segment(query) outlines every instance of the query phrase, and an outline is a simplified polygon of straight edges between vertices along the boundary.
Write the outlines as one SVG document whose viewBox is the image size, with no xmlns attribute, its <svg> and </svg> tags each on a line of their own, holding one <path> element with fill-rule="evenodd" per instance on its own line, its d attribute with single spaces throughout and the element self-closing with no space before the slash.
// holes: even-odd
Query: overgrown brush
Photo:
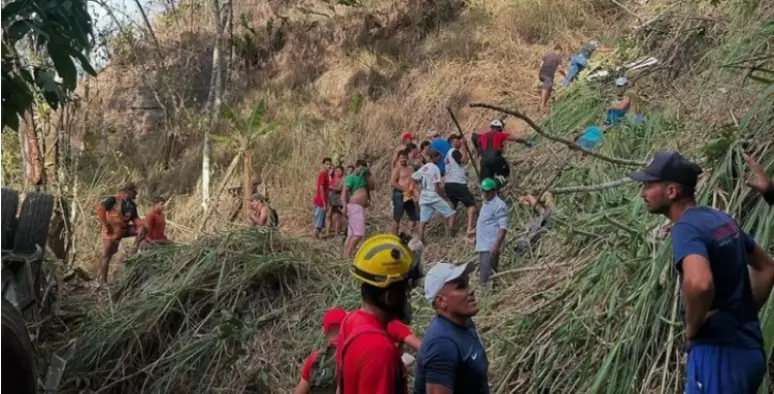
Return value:
<svg viewBox="0 0 774 394">
<path fill-rule="evenodd" d="M 147 392 L 274 392 L 278 380 L 285 382 L 286 375 L 277 372 L 278 365 L 285 365 L 313 346 L 320 335 L 318 326 L 310 323 L 319 317 L 322 309 L 337 302 L 334 298 L 338 294 L 339 270 L 329 262 L 327 254 L 310 250 L 300 243 L 291 241 L 272 232 L 246 230 L 224 235 L 209 246 L 196 245 L 153 249 L 126 262 L 127 267 L 114 295 L 115 300 L 101 309 L 91 311 L 86 323 L 72 334 L 77 340 L 77 357 L 67 367 L 64 392 L 75 392 L 84 388 L 120 393 Z M 297 316 L 295 324 L 288 316 Z"/>
</svg>

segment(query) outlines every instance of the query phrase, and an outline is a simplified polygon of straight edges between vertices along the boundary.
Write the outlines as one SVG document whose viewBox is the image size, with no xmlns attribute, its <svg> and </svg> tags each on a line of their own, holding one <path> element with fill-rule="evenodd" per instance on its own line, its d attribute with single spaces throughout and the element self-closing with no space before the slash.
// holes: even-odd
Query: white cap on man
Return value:
<svg viewBox="0 0 774 394">
<path fill-rule="evenodd" d="M 503 128 L 503 124 L 501 120 L 497 119 L 494 120 L 490 122 L 490 127 L 493 128 L 498 128 L 502 129 Z"/>
<path fill-rule="evenodd" d="M 471 262 L 465 263 L 458 265 L 451 262 L 438 262 L 425 274 L 424 282 L 425 298 L 432 303 L 435 297 L 444 285 L 465 275 L 472 273 L 475 269 L 475 265 Z"/>
</svg>

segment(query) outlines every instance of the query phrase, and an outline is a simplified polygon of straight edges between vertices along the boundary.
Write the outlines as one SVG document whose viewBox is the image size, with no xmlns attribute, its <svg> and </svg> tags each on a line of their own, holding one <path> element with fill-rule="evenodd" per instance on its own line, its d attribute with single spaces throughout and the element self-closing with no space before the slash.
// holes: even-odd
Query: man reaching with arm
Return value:
<svg viewBox="0 0 774 394">
<path fill-rule="evenodd" d="M 753 171 L 754 179 L 747 182 L 747 185 L 755 190 L 762 195 L 765 201 L 770 205 L 774 205 L 774 182 L 771 182 L 762 168 L 753 158 L 747 155 L 743 155 L 744 159 Z"/>
<path fill-rule="evenodd" d="M 664 215 L 674 223 L 671 230 L 674 261 L 681 282 L 684 308 L 683 317 L 688 357 L 686 370 L 688 374 L 685 385 L 685 394 L 749 394 L 757 392 L 766 371 L 762 335 L 758 314 L 774 283 L 774 261 L 725 213 L 710 207 L 696 205 L 694 194 L 700 167 L 684 158 L 677 152 L 662 151 L 656 153 L 648 166 L 642 170 L 628 174 L 631 179 L 643 182 L 641 194 L 649 212 Z"/>
</svg>

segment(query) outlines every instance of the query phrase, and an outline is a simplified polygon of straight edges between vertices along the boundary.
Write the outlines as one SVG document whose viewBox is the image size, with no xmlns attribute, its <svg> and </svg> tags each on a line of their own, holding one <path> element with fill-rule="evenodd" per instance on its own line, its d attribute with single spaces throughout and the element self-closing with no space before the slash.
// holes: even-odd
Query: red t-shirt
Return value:
<svg viewBox="0 0 774 394">
<path fill-rule="evenodd" d="M 144 225 L 148 228 L 148 232 L 146 235 L 146 239 L 150 241 L 155 241 L 166 240 L 165 231 L 165 218 L 163 212 L 150 211 L 145 215 Z"/>
<path fill-rule="evenodd" d="M 340 326 L 337 341 L 338 345 L 336 358 L 342 368 L 343 378 L 343 387 L 340 394 L 395 394 L 398 371 L 397 366 L 400 361 L 400 355 L 393 339 L 386 335 L 369 332 L 360 334 L 351 341 L 343 356 L 341 352 L 349 336 L 355 332 L 366 328 L 386 332 L 387 328 L 373 315 L 360 309 L 356 309 L 348 314 Z M 404 393 L 407 388 L 407 382 L 404 375 L 403 387 Z"/>
<path fill-rule="evenodd" d="M 321 170 L 317 176 L 315 187 L 315 195 L 313 200 L 313 204 L 319 207 L 323 207 L 329 192 L 330 182 L 329 173 L 325 170 Z M 322 194 L 319 193 L 322 192 Z"/>
<path fill-rule="evenodd" d="M 504 143 L 509 137 L 509 133 L 505 132 L 494 131 L 490 129 L 484 133 L 480 134 L 478 140 L 479 145 L 483 151 L 484 150 L 489 148 L 488 143 L 488 139 L 487 135 L 490 133 L 493 133 L 492 142 L 492 148 L 499 151 L 502 151 Z"/>
</svg>

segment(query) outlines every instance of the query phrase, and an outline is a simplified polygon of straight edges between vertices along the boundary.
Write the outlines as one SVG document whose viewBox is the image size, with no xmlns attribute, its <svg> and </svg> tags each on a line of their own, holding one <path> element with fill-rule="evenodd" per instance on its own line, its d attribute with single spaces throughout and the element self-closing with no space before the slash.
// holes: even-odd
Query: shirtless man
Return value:
<svg viewBox="0 0 774 394">
<path fill-rule="evenodd" d="M 258 193 L 252 195 L 250 202 L 249 223 L 255 227 L 268 227 L 275 228 L 278 226 L 276 215 L 266 202 L 262 195 Z"/>
<path fill-rule="evenodd" d="M 390 183 L 392 187 L 392 198 L 393 214 L 392 233 L 398 236 L 400 228 L 400 222 L 405 211 L 411 223 L 410 227 L 412 234 L 415 230 L 419 217 L 418 207 L 413 197 L 414 187 L 415 184 L 411 177 L 414 171 L 408 164 L 408 152 L 404 150 L 397 155 L 398 161 L 397 165 L 393 168 L 390 179 Z"/>
<path fill-rule="evenodd" d="M 401 144 L 394 149 L 391 161 L 391 169 L 397 166 L 399 158 L 398 157 L 400 153 L 405 150 L 408 144 L 412 143 L 414 137 L 412 133 L 408 131 L 403 131 L 400 136 L 401 138 Z"/>
<path fill-rule="evenodd" d="M 364 209 L 369 206 L 370 198 L 370 191 L 374 190 L 374 185 L 367 164 L 364 160 L 358 160 L 354 171 L 345 178 L 342 193 L 342 203 L 346 208 L 344 214 L 348 221 L 347 234 L 344 250 L 345 256 L 350 256 L 359 242 L 365 235 L 365 216 Z"/>
</svg>

